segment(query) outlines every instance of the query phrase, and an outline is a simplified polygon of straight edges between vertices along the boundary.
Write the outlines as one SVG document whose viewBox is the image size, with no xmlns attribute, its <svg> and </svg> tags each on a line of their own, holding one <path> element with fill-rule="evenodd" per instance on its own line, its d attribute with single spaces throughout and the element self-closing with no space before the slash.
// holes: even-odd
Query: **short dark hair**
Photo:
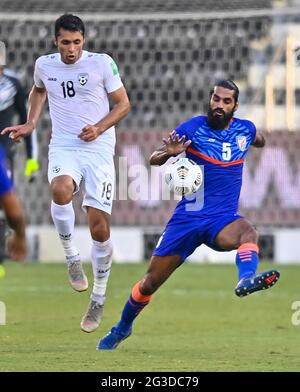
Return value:
<svg viewBox="0 0 300 392">
<path fill-rule="evenodd" d="M 84 37 L 85 31 L 85 27 L 83 21 L 78 17 L 74 15 L 70 14 L 64 14 L 57 19 L 55 23 L 55 37 L 57 38 L 59 34 L 59 31 L 61 28 L 68 31 L 77 31 L 81 32 Z"/>
<path fill-rule="evenodd" d="M 234 97 L 236 103 L 238 101 L 239 93 L 239 89 L 235 83 L 231 80 L 230 79 L 226 80 L 225 79 L 223 80 L 218 80 L 214 85 L 214 87 L 222 87 L 234 91 L 233 97 Z M 211 95 L 213 94 L 214 90 L 213 88 L 211 91 Z"/>
</svg>

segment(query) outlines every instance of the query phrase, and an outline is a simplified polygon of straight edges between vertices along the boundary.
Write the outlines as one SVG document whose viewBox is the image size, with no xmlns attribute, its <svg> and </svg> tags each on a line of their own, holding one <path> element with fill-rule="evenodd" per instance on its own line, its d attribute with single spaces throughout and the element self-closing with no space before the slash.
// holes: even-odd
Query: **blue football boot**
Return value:
<svg viewBox="0 0 300 392">
<path fill-rule="evenodd" d="M 129 329 L 125 330 L 120 328 L 119 323 L 113 327 L 109 333 L 100 340 L 98 346 L 97 345 L 97 350 L 111 350 L 116 349 L 121 342 L 130 336 L 132 332 L 132 328 L 130 327 Z"/>
<path fill-rule="evenodd" d="M 278 280 L 280 276 L 280 272 L 276 270 L 271 270 L 264 272 L 248 277 L 242 278 L 238 283 L 235 289 L 235 294 L 240 297 L 248 295 L 254 292 L 267 289 L 273 286 Z"/>
</svg>

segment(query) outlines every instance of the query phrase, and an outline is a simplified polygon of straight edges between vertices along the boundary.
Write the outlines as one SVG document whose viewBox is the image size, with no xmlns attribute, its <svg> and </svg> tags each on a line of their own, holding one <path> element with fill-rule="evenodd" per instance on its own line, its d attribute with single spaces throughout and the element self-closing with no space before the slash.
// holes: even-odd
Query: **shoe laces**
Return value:
<svg viewBox="0 0 300 392">
<path fill-rule="evenodd" d="M 86 314 L 86 319 L 94 321 L 98 321 L 98 317 L 101 315 L 101 310 L 103 305 L 100 304 L 94 301 L 93 300 L 90 304 L 89 308 Z"/>
<path fill-rule="evenodd" d="M 78 281 L 76 280 L 83 280 L 84 278 L 84 276 L 81 264 L 80 262 L 74 262 L 69 264 L 69 271 L 72 277 L 72 280 Z"/>
</svg>

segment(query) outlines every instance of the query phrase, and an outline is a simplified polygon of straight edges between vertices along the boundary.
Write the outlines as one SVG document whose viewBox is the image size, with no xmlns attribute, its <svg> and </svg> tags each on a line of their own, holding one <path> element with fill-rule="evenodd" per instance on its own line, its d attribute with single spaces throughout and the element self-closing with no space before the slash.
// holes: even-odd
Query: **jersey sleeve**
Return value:
<svg viewBox="0 0 300 392">
<path fill-rule="evenodd" d="M 251 140 L 250 144 L 252 144 L 254 141 L 256 137 L 256 133 L 257 133 L 256 127 L 254 123 L 250 121 L 246 121 L 248 122 L 248 127 L 250 132 Z"/>
<path fill-rule="evenodd" d="M 43 81 L 42 82 L 42 77 L 40 69 L 40 59 L 37 59 L 35 63 L 34 76 L 34 80 L 35 86 L 39 88 L 43 88 L 45 87 Z"/>
<path fill-rule="evenodd" d="M 114 60 L 109 56 L 104 54 L 103 59 L 103 73 L 104 85 L 107 92 L 108 93 L 110 93 L 118 89 L 123 86 L 123 84 L 120 77 L 118 67 Z"/>
<path fill-rule="evenodd" d="M 192 125 L 190 120 L 181 124 L 175 128 L 176 133 L 181 137 L 185 135 L 186 137 L 185 141 L 193 139 L 192 138 L 194 133 L 194 128 Z"/>
</svg>

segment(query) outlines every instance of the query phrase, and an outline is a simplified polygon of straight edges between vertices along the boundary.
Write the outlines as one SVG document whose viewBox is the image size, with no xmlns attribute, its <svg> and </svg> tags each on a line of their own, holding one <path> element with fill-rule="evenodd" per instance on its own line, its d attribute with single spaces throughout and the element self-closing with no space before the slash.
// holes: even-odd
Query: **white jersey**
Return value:
<svg viewBox="0 0 300 392">
<path fill-rule="evenodd" d="M 91 53 L 84 50 L 81 56 L 75 64 L 66 64 L 62 61 L 59 53 L 46 55 L 39 57 L 35 62 L 34 81 L 36 86 L 42 88 L 46 88 L 48 96 L 50 115 L 52 122 L 52 133 L 50 145 L 50 149 L 58 147 L 60 148 L 99 152 L 114 154 L 115 140 L 115 130 L 113 126 L 107 130 L 95 140 L 90 142 L 83 141 L 77 137 L 81 132 L 82 128 L 88 124 L 93 125 L 98 122 L 110 112 L 108 94 L 118 89 L 123 86 L 122 82 L 119 75 L 117 66 L 112 58 L 106 54 Z"/>
</svg>

